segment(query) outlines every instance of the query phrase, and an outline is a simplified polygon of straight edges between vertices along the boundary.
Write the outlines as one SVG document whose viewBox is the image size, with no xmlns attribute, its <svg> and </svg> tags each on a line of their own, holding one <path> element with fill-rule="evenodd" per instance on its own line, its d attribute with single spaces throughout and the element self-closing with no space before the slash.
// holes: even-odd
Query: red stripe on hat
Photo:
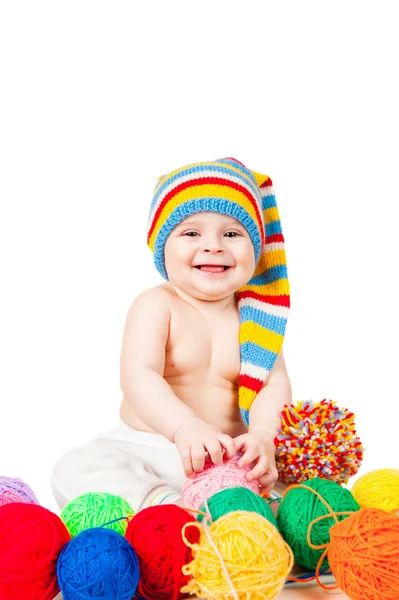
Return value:
<svg viewBox="0 0 399 600">
<path fill-rule="evenodd" d="M 290 295 L 280 295 L 276 296 L 266 295 L 262 295 L 258 293 L 251 290 L 245 290 L 237 293 L 237 299 L 238 301 L 243 298 L 252 298 L 276 306 L 290 307 Z"/>
<path fill-rule="evenodd" d="M 272 234 L 274 235 L 267 236 L 265 240 L 265 244 L 267 244 L 277 242 L 283 242 L 284 244 L 284 238 L 282 234 Z"/>
<path fill-rule="evenodd" d="M 199 177 L 199 178 L 183 182 L 171 190 L 165 197 L 156 211 L 147 239 L 147 243 L 148 243 L 160 215 L 165 206 L 174 195 L 187 188 L 203 184 L 210 184 L 223 185 L 227 187 L 231 187 L 243 193 L 251 203 L 255 211 L 258 221 L 258 225 L 261 235 L 261 240 L 262 246 L 265 242 L 264 231 L 262 219 L 256 202 L 248 190 L 242 186 L 232 181 L 216 177 Z"/>
<path fill-rule="evenodd" d="M 270 176 L 266 181 L 261 184 L 260 188 L 262 188 L 269 187 L 273 185 L 272 180 L 271 181 Z"/>
<path fill-rule="evenodd" d="M 258 379 L 245 374 L 240 374 L 239 379 L 239 387 L 243 386 L 255 392 L 258 392 L 261 388 L 263 384 L 263 382 Z"/>
</svg>

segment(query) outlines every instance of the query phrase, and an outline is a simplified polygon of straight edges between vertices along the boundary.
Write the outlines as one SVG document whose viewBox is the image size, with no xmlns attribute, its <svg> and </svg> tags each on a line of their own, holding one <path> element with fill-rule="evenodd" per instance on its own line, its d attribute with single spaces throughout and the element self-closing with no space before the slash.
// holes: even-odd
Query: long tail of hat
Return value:
<svg viewBox="0 0 399 600">
<path fill-rule="evenodd" d="M 240 331 L 239 335 L 241 366 L 239 381 L 239 404 L 242 417 L 245 423 L 249 425 L 249 411 L 253 401 L 263 385 L 282 347 L 290 304 L 290 297 L 284 239 L 271 178 L 252 171 L 261 191 L 265 233 L 265 244 L 260 256 L 255 272 L 251 280 L 236 293 L 240 316 Z"/>
</svg>

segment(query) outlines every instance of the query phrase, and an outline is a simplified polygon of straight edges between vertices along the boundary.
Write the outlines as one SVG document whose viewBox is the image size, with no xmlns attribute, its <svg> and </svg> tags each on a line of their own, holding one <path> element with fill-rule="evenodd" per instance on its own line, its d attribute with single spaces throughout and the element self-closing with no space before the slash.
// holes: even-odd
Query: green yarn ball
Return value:
<svg viewBox="0 0 399 600">
<path fill-rule="evenodd" d="M 277 523 L 273 513 L 267 502 L 261 497 L 248 488 L 240 487 L 234 487 L 225 489 L 215 494 L 207 500 L 208 509 L 211 515 L 212 521 L 214 522 L 224 515 L 230 512 L 241 510 L 258 513 L 264 517 L 277 528 Z M 196 517 L 200 523 L 204 519 L 204 515 L 200 514 Z M 207 508 L 204 504 L 200 510 L 207 514 Z"/>
<path fill-rule="evenodd" d="M 299 487 L 295 487 L 288 491 L 281 502 L 277 512 L 277 522 L 281 533 L 293 552 L 296 563 L 310 570 L 315 570 L 323 550 L 314 550 L 307 544 L 307 534 L 308 528 L 313 519 L 329 513 L 329 511 L 322 501 L 312 491 Z M 336 482 L 319 478 L 314 478 L 301 484 L 313 489 L 330 505 L 334 513 L 344 511 L 357 511 L 361 508 L 349 490 L 343 488 Z M 311 530 L 310 539 L 313 545 L 321 545 L 329 543 L 330 539 L 329 530 L 337 522 L 333 516 L 322 520 L 314 524 Z M 321 567 L 328 567 L 328 560 L 324 558 Z M 348 515 L 342 515 L 335 517 L 340 521 L 344 520 Z"/>
<path fill-rule="evenodd" d="M 133 510 L 131 506 L 127 501 L 120 497 L 109 493 L 91 492 L 79 496 L 66 505 L 62 511 L 60 517 L 72 537 L 74 537 L 84 530 L 95 527 L 99 527 L 115 519 L 129 515 L 133 515 Z M 126 519 L 122 519 L 106 526 L 123 535 L 124 535 L 128 523 Z"/>
</svg>

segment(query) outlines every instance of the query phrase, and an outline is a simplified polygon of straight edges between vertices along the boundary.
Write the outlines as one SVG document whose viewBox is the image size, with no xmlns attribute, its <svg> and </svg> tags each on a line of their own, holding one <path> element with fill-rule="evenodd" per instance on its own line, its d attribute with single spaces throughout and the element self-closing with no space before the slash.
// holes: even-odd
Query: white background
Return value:
<svg viewBox="0 0 399 600">
<path fill-rule="evenodd" d="M 269 174 L 274 184 L 285 238 L 293 305 L 286 334 L 285 353 L 296 400 L 330 398 L 357 413 L 357 429 L 367 450 L 360 474 L 375 468 L 399 467 L 397 448 L 398 406 L 397 375 L 398 305 L 397 264 L 398 250 L 398 143 L 399 131 L 397 78 L 399 43 L 393 2 L 214 2 L 73 2 L 62 2 L 3 2 L 0 6 L 0 198 L 1 293 L 0 330 L 0 474 L 21 477 L 32 486 L 44 506 L 58 512 L 49 483 L 51 467 L 63 451 L 115 425 L 120 401 L 119 356 L 125 316 L 133 299 L 142 289 L 162 283 L 146 243 L 147 217 L 156 177 L 191 162 L 234 156 L 253 170 Z"/>
</svg>

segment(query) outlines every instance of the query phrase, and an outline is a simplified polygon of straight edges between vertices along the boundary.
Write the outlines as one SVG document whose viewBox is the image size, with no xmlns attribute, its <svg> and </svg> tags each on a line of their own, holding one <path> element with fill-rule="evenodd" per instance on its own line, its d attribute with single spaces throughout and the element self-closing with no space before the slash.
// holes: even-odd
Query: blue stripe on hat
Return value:
<svg viewBox="0 0 399 600">
<path fill-rule="evenodd" d="M 256 343 L 247 341 L 240 345 L 240 350 L 241 362 L 248 362 L 252 364 L 266 369 L 270 371 L 274 363 L 277 356 L 275 352 L 268 350 Z"/>
<path fill-rule="evenodd" d="M 287 318 L 276 316 L 253 307 L 244 305 L 240 307 L 240 322 L 251 321 L 277 334 L 284 335 L 285 327 L 286 329 Z"/>
<path fill-rule="evenodd" d="M 276 198 L 274 194 L 270 194 L 262 197 L 262 210 L 266 210 L 270 208 L 277 207 Z"/>
<path fill-rule="evenodd" d="M 272 283 L 281 279 L 288 279 L 287 265 L 277 265 L 273 267 L 270 267 L 267 271 L 256 276 L 250 279 L 247 285 L 262 285 Z"/>
<path fill-rule="evenodd" d="M 280 220 L 276 220 L 276 221 L 269 222 L 271 223 L 265 225 L 265 229 L 266 237 L 277 234 L 282 234 L 282 230 Z"/>
<path fill-rule="evenodd" d="M 242 223 L 247 230 L 251 238 L 255 253 L 255 261 L 258 262 L 261 248 L 261 240 L 258 226 L 247 211 L 237 203 L 222 198 L 208 197 L 203 197 L 188 201 L 176 207 L 162 226 L 157 235 L 154 247 L 154 263 L 159 273 L 168 281 L 167 271 L 165 267 L 164 248 L 168 237 L 175 227 L 190 215 L 201 212 L 214 212 L 230 216 Z"/>
<path fill-rule="evenodd" d="M 249 410 L 243 409 L 241 407 L 240 411 L 242 419 L 245 425 L 249 426 Z"/>
</svg>

